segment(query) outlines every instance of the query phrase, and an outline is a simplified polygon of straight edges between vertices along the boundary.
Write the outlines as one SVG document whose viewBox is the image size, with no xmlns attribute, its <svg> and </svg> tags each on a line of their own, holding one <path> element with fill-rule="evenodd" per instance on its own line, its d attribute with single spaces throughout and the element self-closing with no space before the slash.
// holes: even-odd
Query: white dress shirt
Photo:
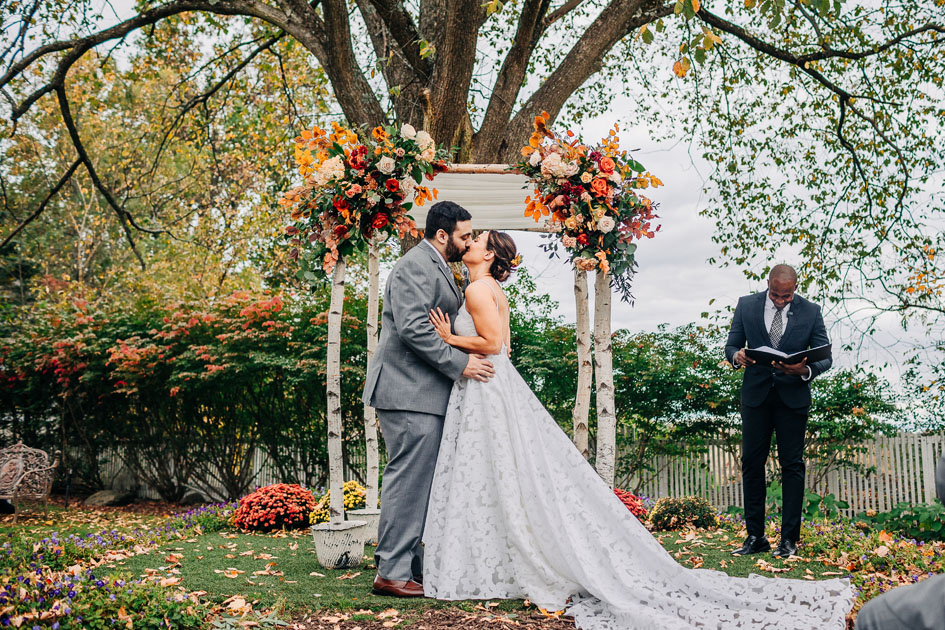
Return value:
<svg viewBox="0 0 945 630">
<path fill-rule="evenodd" d="M 766 294 L 764 314 L 765 329 L 770 333 L 773 321 L 777 308 L 769 296 Z M 787 327 L 787 320 L 791 313 L 790 312 L 791 305 L 789 302 L 782 311 L 782 333 Z"/>
<path fill-rule="evenodd" d="M 773 321 L 777 308 L 767 293 L 766 294 L 764 314 L 765 329 L 770 333 Z M 787 327 L 788 319 L 791 314 L 791 305 L 789 302 L 782 310 L 782 336 Z M 801 376 L 802 379 L 806 381 L 812 377 L 812 369 L 807 365 L 808 372 L 806 376 Z"/>
</svg>

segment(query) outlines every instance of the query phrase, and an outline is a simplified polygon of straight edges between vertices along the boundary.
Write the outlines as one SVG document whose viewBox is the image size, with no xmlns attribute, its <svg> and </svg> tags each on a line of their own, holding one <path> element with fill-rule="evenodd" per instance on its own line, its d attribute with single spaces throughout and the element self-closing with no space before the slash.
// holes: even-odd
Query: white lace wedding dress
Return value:
<svg viewBox="0 0 945 630">
<path fill-rule="evenodd" d="M 454 384 L 444 427 L 424 532 L 424 591 L 427 596 L 445 600 L 470 599 L 525 598 L 546 609 L 568 611 L 579 628 L 594 630 L 758 629 L 799 630 L 842 629 L 854 596 L 847 580 L 806 581 L 761 577 L 735 578 L 714 570 L 690 569 L 680 566 L 619 500 L 575 448 L 511 364 L 504 352 L 490 357 L 497 373 L 488 383 L 463 379 Z M 470 315 L 463 306 L 454 321 L 457 335 L 477 335 Z"/>
</svg>

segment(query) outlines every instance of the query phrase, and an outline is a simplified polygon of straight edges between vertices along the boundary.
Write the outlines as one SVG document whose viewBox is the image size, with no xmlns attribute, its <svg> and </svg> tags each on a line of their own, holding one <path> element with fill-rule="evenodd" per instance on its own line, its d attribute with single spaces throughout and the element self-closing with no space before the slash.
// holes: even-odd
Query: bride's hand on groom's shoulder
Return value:
<svg viewBox="0 0 945 630">
<path fill-rule="evenodd" d="M 448 313 L 444 313 L 439 307 L 434 310 L 430 310 L 429 320 L 445 343 L 449 344 L 452 336 L 452 329 Z"/>
</svg>

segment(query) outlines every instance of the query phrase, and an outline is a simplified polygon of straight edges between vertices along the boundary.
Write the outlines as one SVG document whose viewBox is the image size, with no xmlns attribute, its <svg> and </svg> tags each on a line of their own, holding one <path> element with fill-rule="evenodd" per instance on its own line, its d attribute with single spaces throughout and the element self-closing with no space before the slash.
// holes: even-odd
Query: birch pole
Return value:
<svg viewBox="0 0 945 630">
<path fill-rule="evenodd" d="M 593 371 L 591 348 L 587 277 L 586 271 L 575 268 L 574 275 L 574 289 L 576 308 L 576 337 L 578 368 L 577 390 L 575 403 L 572 414 L 573 424 L 573 436 L 574 444 L 585 459 L 589 458 L 588 420 Z"/>
<path fill-rule="evenodd" d="M 611 321 L 611 291 L 609 274 L 597 270 L 595 282 L 594 338 L 594 371 L 596 379 L 597 428 L 596 470 L 609 486 L 613 487 L 615 479 L 616 437 L 616 423 L 612 360 Z"/>
<path fill-rule="evenodd" d="M 364 424 L 366 451 L 366 509 L 377 509 L 378 501 L 379 459 L 377 418 L 374 408 L 369 405 L 364 404 Z M 369 240 L 368 260 L 369 286 L 367 324 L 367 365 L 370 365 L 378 340 L 379 272 L 379 264 L 377 242 L 373 239 Z"/>
<path fill-rule="evenodd" d="M 342 425 L 340 363 L 341 328 L 344 299 L 346 266 L 343 258 L 339 257 L 334 269 L 328 318 L 327 364 L 326 389 L 330 503 L 329 507 L 330 525 L 338 525 L 344 522 Z"/>
</svg>

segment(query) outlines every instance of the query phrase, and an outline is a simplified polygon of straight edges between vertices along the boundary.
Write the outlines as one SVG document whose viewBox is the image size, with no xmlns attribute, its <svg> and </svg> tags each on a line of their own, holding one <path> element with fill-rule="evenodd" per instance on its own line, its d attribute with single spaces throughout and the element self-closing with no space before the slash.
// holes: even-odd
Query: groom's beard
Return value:
<svg viewBox="0 0 945 630">
<path fill-rule="evenodd" d="M 460 248 L 455 245 L 452 239 L 449 239 L 446 244 L 446 261 L 452 263 L 461 261 L 466 252 L 465 248 Z"/>
</svg>

